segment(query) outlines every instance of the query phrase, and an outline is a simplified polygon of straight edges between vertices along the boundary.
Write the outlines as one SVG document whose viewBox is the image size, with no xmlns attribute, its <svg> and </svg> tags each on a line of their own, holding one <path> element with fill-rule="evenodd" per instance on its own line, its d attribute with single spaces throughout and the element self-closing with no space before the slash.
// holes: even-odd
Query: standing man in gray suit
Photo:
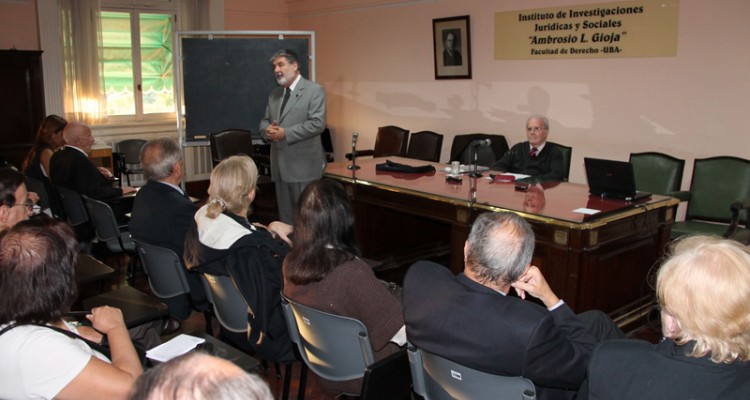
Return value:
<svg viewBox="0 0 750 400">
<path fill-rule="evenodd" d="M 326 125 L 326 105 L 325 92 L 321 86 L 302 77 L 299 70 L 299 59 L 294 51 L 286 49 L 277 51 L 270 59 L 279 86 L 270 93 L 264 117 L 261 121 L 259 129 L 264 140 L 271 143 L 271 173 L 275 186 L 280 220 L 292 225 L 297 201 L 304 188 L 311 182 L 321 178 L 325 167 L 325 158 L 320 136 Z"/>
</svg>

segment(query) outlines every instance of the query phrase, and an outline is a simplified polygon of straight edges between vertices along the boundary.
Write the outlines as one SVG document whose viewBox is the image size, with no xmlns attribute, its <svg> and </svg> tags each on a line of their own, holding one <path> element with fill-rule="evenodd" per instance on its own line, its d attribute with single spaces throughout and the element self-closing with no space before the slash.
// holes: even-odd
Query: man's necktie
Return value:
<svg viewBox="0 0 750 400">
<path fill-rule="evenodd" d="M 534 156 L 535 158 L 538 152 L 538 149 L 536 147 L 532 147 L 529 153 L 529 156 L 533 158 Z"/>
<path fill-rule="evenodd" d="M 286 90 L 285 88 L 285 92 L 284 96 L 280 110 L 280 115 L 283 114 L 284 109 L 290 97 L 291 89 L 287 88 Z"/>
</svg>

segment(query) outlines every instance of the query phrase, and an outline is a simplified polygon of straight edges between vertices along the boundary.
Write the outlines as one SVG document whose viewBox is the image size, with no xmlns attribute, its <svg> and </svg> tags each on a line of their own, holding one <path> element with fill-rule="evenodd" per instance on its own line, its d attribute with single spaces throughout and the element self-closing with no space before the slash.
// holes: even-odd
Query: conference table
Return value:
<svg viewBox="0 0 750 400">
<path fill-rule="evenodd" d="M 526 190 L 517 190 L 514 182 L 504 183 L 490 179 L 487 171 L 482 178 L 472 178 L 463 173 L 461 182 L 447 182 L 447 165 L 397 157 L 368 158 L 356 159 L 359 170 L 349 170 L 350 162 L 328 163 L 325 177 L 342 182 L 354 206 L 357 236 L 364 257 L 378 260 L 385 254 L 406 254 L 413 248 L 449 246 L 450 254 L 447 266 L 455 273 L 463 272 L 463 248 L 473 222 L 480 213 L 506 211 L 518 213 L 533 226 L 536 242 L 533 264 L 539 267 L 553 290 L 577 312 L 596 309 L 611 313 L 639 304 L 649 303 L 653 293 L 649 280 L 653 267 L 657 265 L 665 250 L 678 203 L 677 199 L 657 195 L 635 202 L 630 202 L 591 196 L 586 185 L 564 182 L 547 182 L 532 185 Z M 375 166 L 387 160 L 414 167 L 432 164 L 436 172 L 414 173 L 378 171 Z"/>
</svg>

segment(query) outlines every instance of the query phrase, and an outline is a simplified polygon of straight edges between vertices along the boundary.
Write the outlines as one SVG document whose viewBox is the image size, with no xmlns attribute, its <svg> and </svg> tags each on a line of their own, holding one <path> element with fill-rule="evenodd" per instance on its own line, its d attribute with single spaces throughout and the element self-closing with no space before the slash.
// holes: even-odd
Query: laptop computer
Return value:
<svg viewBox="0 0 750 400">
<path fill-rule="evenodd" d="M 590 193 L 601 197 L 629 201 L 633 201 L 643 199 L 651 196 L 651 193 L 636 191 L 635 179 L 632 164 L 629 162 L 584 157 L 584 161 L 588 184 Z"/>
</svg>

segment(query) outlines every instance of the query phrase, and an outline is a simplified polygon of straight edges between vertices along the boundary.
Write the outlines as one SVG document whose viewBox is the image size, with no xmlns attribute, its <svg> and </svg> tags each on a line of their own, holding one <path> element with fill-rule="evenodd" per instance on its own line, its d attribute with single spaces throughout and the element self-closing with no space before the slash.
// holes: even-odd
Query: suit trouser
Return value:
<svg viewBox="0 0 750 400">
<path fill-rule="evenodd" d="M 280 221 L 292 225 L 294 222 L 294 216 L 297 203 L 301 194 L 305 187 L 316 180 L 301 182 L 284 182 L 279 176 L 275 182 L 276 197 Z"/>
</svg>

